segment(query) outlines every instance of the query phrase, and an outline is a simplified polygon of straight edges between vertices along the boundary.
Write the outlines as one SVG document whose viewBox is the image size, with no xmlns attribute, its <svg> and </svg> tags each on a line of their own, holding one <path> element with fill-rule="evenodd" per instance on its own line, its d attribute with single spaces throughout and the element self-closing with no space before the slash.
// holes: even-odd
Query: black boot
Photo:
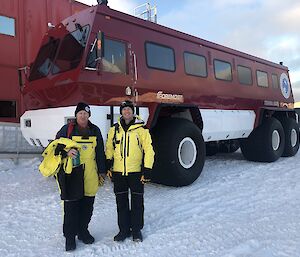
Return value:
<svg viewBox="0 0 300 257">
<path fill-rule="evenodd" d="M 132 233 L 133 237 L 133 241 L 138 242 L 142 242 L 143 241 L 143 237 L 141 231 L 139 230 L 137 231 L 133 231 Z"/>
<path fill-rule="evenodd" d="M 131 231 L 127 231 L 127 232 L 120 231 L 114 238 L 114 241 L 122 242 L 123 241 L 127 238 L 131 236 Z"/>
<path fill-rule="evenodd" d="M 78 239 L 82 241 L 85 244 L 91 244 L 95 242 L 95 241 L 94 237 L 90 234 L 88 230 L 85 231 L 78 234 Z"/>
<path fill-rule="evenodd" d="M 67 251 L 72 251 L 76 249 L 76 246 L 75 237 L 68 237 L 66 238 L 65 249 Z"/>
</svg>

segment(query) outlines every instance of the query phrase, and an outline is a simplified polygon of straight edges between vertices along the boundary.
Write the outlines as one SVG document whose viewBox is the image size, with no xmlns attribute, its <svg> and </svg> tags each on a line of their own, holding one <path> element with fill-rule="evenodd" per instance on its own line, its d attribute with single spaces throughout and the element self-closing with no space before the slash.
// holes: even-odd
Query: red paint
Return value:
<svg viewBox="0 0 300 257">
<path fill-rule="evenodd" d="M 288 74 L 288 67 L 277 64 L 201 39 L 146 21 L 113 10 L 102 5 L 87 9 L 64 20 L 60 29 L 49 30 L 49 36 L 62 39 L 67 32 L 75 30 L 74 21 L 82 25 L 90 24 L 92 31 L 88 41 L 86 49 L 80 64 L 77 68 L 66 72 L 54 75 L 50 74 L 46 77 L 26 84 L 24 91 L 24 104 L 25 110 L 76 105 L 79 100 L 94 105 L 118 105 L 121 98 L 125 97 L 125 89 L 127 85 L 138 91 L 140 97 L 137 104 L 141 106 L 147 106 L 154 112 L 156 106 L 151 99 L 159 90 L 165 93 L 184 94 L 184 103 L 196 105 L 200 108 L 236 110 L 253 110 L 258 114 L 263 105 L 264 100 L 293 103 L 293 94 L 287 100 L 282 96 L 280 88 L 272 88 L 271 74 L 278 74 L 278 79 L 283 72 Z M 124 75 L 109 73 L 101 71 L 94 71 L 84 70 L 86 55 L 98 31 L 104 32 L 106 37 L 121 40 L 131 45 L 131 49 L 127 49 L 127 56 L 128 74 Z M 145 41 L 154 42 L 174 48 L 176 59 L 176 72 L 168 72 L 146 68 Z M 192 52 L 206 57 L 207 62 L 208 78 L 203 78 L 186 75 L 184 70 L 183 55 L 184 51 Z M 214 79 L 213 59 L 219 59 L 232 63 L 233 81 L 229 82 Z M 252 68 L 253 86 L 240 85 L 237 76 L 237 65 L 242 65 Z M 268 73 L 269 88 L 256 87 L 256 70 L 262 70 Z M 135 52 L 137 59 L 138 81 L 134 83 L 133 61 L 130 55 L 130 50 Z M 44 42 L 48 41 L 48 36 L 44 36 Z M 150 120 L 153 115 L 150 112 Z"/>
</svg>

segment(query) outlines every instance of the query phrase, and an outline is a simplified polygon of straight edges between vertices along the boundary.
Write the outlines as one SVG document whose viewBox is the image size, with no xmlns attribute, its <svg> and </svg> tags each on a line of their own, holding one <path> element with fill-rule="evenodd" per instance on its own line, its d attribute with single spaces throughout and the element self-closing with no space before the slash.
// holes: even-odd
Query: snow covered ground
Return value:
<svg viewBox="0 0 300 257">
<path fill-rule="evenodd" d="M 247 162 L 240 153 L 208 157 L 203 171 L 199 179 L 192 185 L 182 188 L 174 188 L 151 184 L 145 187 L 145 213 L 144 242 L 136 243 L 128 239 L 122 243 L 115 243 L 112 238 L 118 232 L 116 218 L 116 207 L 111 183 L 107 181 L 99 191 L 96 200 L 94 213 L 90 228 L 91 233 L 95 236 L 96 242 L 88 246 L 77 241 L 77 250 L 69 254 L 64 251 L 64 239 L 62 235 L 62 210 L 56 184 L 53 178 L 44 178 L 38 171 L 39 159 L 21 160 L 17 166 L 10 160 L 0 160 L 0 256 L 20 256 L 24 257 L 37 256 L 111 256 L 116 257 L 121 256 L 190 257 L 195 256 L 246 257 L 296 257 L 300 255 L 300 153 L 291 158 L 283 158 L 272 164 Z"/>
</svg>

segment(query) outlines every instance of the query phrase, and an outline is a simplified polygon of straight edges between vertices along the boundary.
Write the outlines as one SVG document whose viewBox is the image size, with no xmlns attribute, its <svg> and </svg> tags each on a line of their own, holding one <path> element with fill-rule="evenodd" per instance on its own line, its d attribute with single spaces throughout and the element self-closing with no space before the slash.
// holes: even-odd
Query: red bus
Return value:
<svg viewBox="0 0 300 257">
<path fill-rule="evenodd" d="M 73 118 L 75 106 L 81 100 L 91 105 L 92 121 L 100 127 L 104 136 L 110 127 L 118 120 L 120 102 L 126 99 L 132 99 L 137 106 L 136 111 L 146 122 L 152 133 L 156 155 L 153 173 L 153 181 L 168 185 L 181 186 L 190 184 L 198 178 L 204 165 L 206 153 L 212 155 L 219 151 L 233 152 L 240 146 L 245 158 L 252 161 L 272 162 L 283 156 L 292 156 L 297 153 L 299 146 L 299 131 L 293 106 L 294 101 L 287 67 L 228 48 L 181 32 L 110 9 L 104 4 L 86 9 L 64 20 L 44 36 L 40 50 L 30 70 L 30 74 L 22 93 L 25 112 L 21 118 L 21 129 L 24 136 L 30 143 L 45 146 L 52 140 L 59 128 Z"/>
</svg>

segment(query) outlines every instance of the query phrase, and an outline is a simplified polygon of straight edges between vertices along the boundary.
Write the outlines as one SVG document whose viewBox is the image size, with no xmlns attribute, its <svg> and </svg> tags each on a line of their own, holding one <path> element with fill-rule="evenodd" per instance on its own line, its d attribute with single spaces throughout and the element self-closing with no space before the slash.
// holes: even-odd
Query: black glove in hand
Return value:
<svg viewBox="0 0 300 257">
<path fill-rule="evenodd" d="M 142 171 L 143 175 L 141 177 L 140 181 L 144 184 L 151 182 L 151 174 L 152 170 L 149 168 L 143 168 L 143 173 Z"/>
<path fill-rule="evenodd" d="M 66 158 L 67 156 L 67 152 L 63 149 L 67 146 L 64 144 L 58 144 L 55 149 L 54 155 L 57 156 L 57 155 L 61 155 L 63 157 L 61 158 Z"/>
<path fill-rule="evenodd" d="M 151 180 L 152 170 L 152 169 L 144 167 L 143 170 L 143 174 L 145 179 L 150 180 Z"/>
</svg>

